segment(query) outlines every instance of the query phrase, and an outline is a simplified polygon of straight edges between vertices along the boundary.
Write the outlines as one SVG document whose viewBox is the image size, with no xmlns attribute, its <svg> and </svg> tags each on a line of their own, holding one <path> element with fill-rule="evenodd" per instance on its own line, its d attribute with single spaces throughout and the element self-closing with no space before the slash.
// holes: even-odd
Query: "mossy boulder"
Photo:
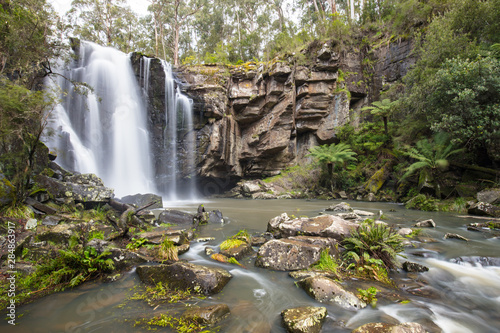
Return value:
<svg viewBox="0 0 500 333">
<path fill-rule="evenodd" d="M 37 175 L 36 180 L 40 186 L 44 187 L 52 197 L 72 199 L 76 202 L 82 202 L 86 206 L 92 207 L 94 205 L 108 203 L 110 199 L 114 197 L 114 193 L 113 189 L 105 187 L 101 179 L 93 174 L 82 174 L 78 175 L 73 175 L 69 177 L 64 177 L 64 180 L 60 180 L 43 175 Z"/>
<path fill-rule="evenodd" d="M 376 194 L 383 186 L 387 180 L 390 176 L 392 171 L 392 162 L 388 162 L 388 163 L 374 173 L 370 178 L 364 185 L 364 189 L 369 193 L 373 193 Z"/>
<path fill-rule="evenodd" d="M 321 252 L 327 248 L 331 251 L 335 251 L 335 247 L 336 241 L 332 239 L 316 237 L 299 236 L 285 239 L 270 240 L 260 247 L 255 265 L 261 267 L 281 271 L 288 271 L 306 269 L 319 260 Z"/>
</svg>

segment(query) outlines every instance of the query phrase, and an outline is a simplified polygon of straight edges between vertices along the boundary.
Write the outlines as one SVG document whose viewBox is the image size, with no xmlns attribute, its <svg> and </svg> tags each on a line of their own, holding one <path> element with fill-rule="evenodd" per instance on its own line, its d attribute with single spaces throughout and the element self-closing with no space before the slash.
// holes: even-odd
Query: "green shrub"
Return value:
<svg viewBox="0 0 500 333">
<path fill-rule="evenodd" d="M 425 211 L 438 211 L 437 200 L 431 197 L 427 196 L 423 194 L 418 194 L 418 195 L 409 200 L 405 203 L 405 207 L 408 209 L 413 209 Z"/>
<path fill-rule="evenodd" d="M 359 294 L 358 293 L 358 298 L 359 298 L 369 304 L 374 308 L 376 306 L 377 300 L 376 295 L 380 290 L 374 287 L 370 287 L 366 290 L 358 288 L 357 290 Z"/>
</svg>

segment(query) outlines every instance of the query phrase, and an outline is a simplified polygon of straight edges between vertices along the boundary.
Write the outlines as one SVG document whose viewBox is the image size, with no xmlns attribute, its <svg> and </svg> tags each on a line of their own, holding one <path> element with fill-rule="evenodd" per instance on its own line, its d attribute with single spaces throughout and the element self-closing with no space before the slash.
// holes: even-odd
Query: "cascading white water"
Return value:
<svg viewBox="0 0 500 333">
<path fill-rule="evenodd" d="M 185 166 L 184 164 L 185 173 L 189 175 L 187 186 L 190 199 L 194 199 L 196 197 L 195 156 L 196 141 L 193 123 L 192 106 L 192 100 L 181 94 L 179 87 L 176 92 L 178 108 L 182 113 L 181 129 L 183 129 L 185 133 L 184 137 L 185 147 Z"/>
<path fill-rule="evenodd" d="M 193 128 L 192 105 L 192 101 L 180 92 L 179 87 L 175 88 L 175 83 L 170 64 L 162 60 L 162 64 L 165 75 L 165 115 L 166 121 L 164 137 L 164 146 L 165 176 L 166 180 L 163 184 L 162 192 L 171 200 L 175 200 L 179 199 L 179 192 L 183 193 L 182 197 L 185 199 L 192 199 L 196 196 L 195 191 L 195 138 Z M 179 184 L 177 179 L 180 172 L 188 180 L 183 182 L 183 188 L 179 189 Z"/>
<path fill-rule="evenodd" d="M 66 79 L 60 78 L 58 83 L 67 96 L 62 95 L 62 102 L 51 117 L 50 132 L 53 134 L 45 139 L 49 147 L 58 153 L 57 162 L 68 169 L 86 173 L 94 173 L 103 179 L 105 185 L 114 188 L 117 196 L 139 193 L 155 192 L 150 150 L 149 136 L 146 124 L 146 110 L 132 68 L 129 56 L 117 50 L 82 41 L 78 61 L 72 68 L 62 73 L 64 76 L 73 80 L 87 83 L 93 90 L 86 95 L 78 94 Z"/>
</svg>

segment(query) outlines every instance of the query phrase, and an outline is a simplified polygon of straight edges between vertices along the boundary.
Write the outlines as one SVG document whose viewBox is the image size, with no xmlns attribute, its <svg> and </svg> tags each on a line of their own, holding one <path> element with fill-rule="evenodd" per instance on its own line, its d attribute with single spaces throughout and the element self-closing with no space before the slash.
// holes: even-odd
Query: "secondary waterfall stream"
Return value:
<svg viewBox="0 0 500 333">
<path fill-rule="evenodd" d="M 187 188 L 185 198 L 192 199 L 195 195 L 195 139 L 193 129 L 191 100 L 183 95 L 175 84 L 170 65 L 162 61 L 165 72 L 165 119 L 163 138 L 162 156 L 158 157 L 152 148 L 152 136 L 148 119 L 148 106 L 150 79 L 151 58 L 141 57 L 140 80 L 135 77 L 132 67 L 130 56 L 112 48 L 104 47 L 88 42 L 81 42 L 76 59 L 69 69 L 62 72 L 56 83 L 49 83 L 59 86 L 62 92 L 61 102 L 52 113 L 45 140 L 48 146 L 58 154 L 56 162 L 68 169 L 83 173 L 94 173 L 103 179 L 105 185 L 115 189 L 115 193 L 118 197 L 138 193 L 156 193 L 164 195 L 170 200 L 178 200 L 178 175 L 181 168 L 188 179 L 182 184 Z M 69 80 L 85 83 L 91 90 L 81 87 L 77 90 Z"/>
</svg>

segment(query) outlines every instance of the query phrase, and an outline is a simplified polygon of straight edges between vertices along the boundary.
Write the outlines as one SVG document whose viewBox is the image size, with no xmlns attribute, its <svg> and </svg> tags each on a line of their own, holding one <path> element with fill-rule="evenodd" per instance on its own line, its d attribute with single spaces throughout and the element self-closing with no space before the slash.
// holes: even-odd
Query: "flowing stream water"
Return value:
<svg viewBox="0 0 500 333">
<path fill-rule="evenodd" d="M 251 200 L 216 199 L 204 202 L 206 209 L 221 209 L 227 222 L 223 224 L 201 226 L 199 237 L 215 237 L 215 240 L 204 243 L 192 242 L 190 250 L 180 257 L 194 263 L 226 269 L 234 276 L 221 293 L 188 303 L 202 306 L 224 302 L 231 308 L 231 316 L 224 321 L 221 332 L 285 332 L 280 322 L 280 312 L 287 308 L 309 305 L 327 307 L 328 316 L 321 332 L 348 332 L 361 325 L 371 322 L 418 322 L 427 326 L 430 332 L 460 332 L 487 333 L 500 331 L 500 266 L 480 265 L 477 256 L 495 256 L 499 253 L 500 245 L 499 239 L 485 234 L 466 230 L 465 224 L 478 221 L 471 218 L 458 217 L 453 214 L 413 211 L 396 204 L 384 203 L 350 202 L 353 208 L 371 211 L 377 214 L 382 210 L 388 223 L 400 226 L 410 226 L 418 220 L 431 218 L 437 223 L 437 228 L 425 229 L 425 242 L 416 243 L 405 251 L 408 260 L 428 266 L 430 270 L 412 278 L 410 273 L 399 272 L 393 276 L 399 286 L 416 284 L 417 295 L 401 291 L 398 300 L 390 300 L 380 297 L 376 308 L 368 307 L 358 311 L 347 311 L 335 305 L 320 303 L 312 299 L 301 289 L 295 286 L 294 281 L 287 273 L 254 267 L 255 256 L 240 261 L 246 268 L 215 262 L 205 255 L 204 250 L 207 246 L 216 249 L 221 242 L 242 229 L 247 229 L 250 233 L 265 232 L 269 219 L 284 212 L 298 216 L 316 216 L 334 202 L 315 200 Z M 111 283 L 92 283 L 61 293 L 52 295 L 20 308 L 18 313 L 23 313 L 16 327 L 8 327 L 7 332 L 142 332 L 147 330 L 132 326 L 136 319 L 170 311 L 181 313 L 185 304 L 166 304 L 153 309 L 141 301 L 126 300 L 135 292 L 140 291 L 143 287 L 134 270 L 130 270 L 121 280 Z M 192 203 L 174 207 L 194 214 L 199 203 Z M 447 232 L 456 233 L 468 238 L 469 242 L 443 238 Z M 7 326 L 5 320 L 0 324 L 0 328 L 4 333 Z M 463 257 L 463 263 L 456 263 L 451 259 Z M 160 332 L 171 332 L 161 327 Z"/>
</svg>

